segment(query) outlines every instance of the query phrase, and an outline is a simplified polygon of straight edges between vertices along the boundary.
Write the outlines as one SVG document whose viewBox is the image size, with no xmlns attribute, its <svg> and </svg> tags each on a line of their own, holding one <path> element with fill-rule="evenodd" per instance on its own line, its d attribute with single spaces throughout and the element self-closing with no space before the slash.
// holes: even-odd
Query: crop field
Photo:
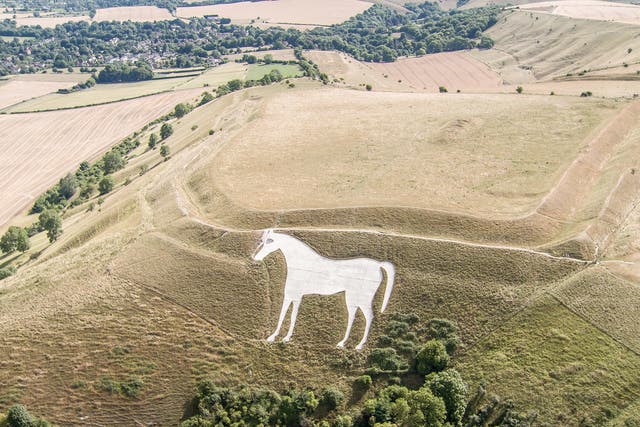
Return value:
<svg viewBox="0 0 640 427">
<path fill-rule="evenodd" d="M 211 179 L 236 203 L 254 209 L 295 209 L 373 206 L 404 206 L 482 214 L 519 215 L 533 209 L 558 179 L 594 128 L 616 111 L 616 105 L 604 101 L 588 102 L 570 98 L 534 97 L 517 99 L 519 110 L 514 111 L 511 98 L 502 96 L 393 94 L 357 92 L 334 89 L 280 95 L 264 106 L 255 120 L 246 126 L 242 136 L 220 154 L 212 168 L 215 172 Z M 369 131 L 376 128 L 376 138 L 371 138 Z M 284 123 L 281 117 L 292 117 Z M 551 132 L 540 132 L 543 127 Z"/>
<path fill-rule="evenodd" d="M 12 76 L 7 81 L 0 81 L 0 110 L 17 103 L 42 96 L 62 88 L 70 88 L 75 84 L 86 79 L 86 74 L 63 74 L 41 74 Z"/>
<path fill-rule="evenodd" d="M 139 82 L 127 83 L 101 84 L 95 86 L 91 88 L 67 94 L 53 93 L 23 102 L 7 109 L 7 112 L 14 113 L 33 112 L 73 108 L 91 105 L 103 104 L 116 101 L 125 100 L 170 91 L 185 83 L 189 82 L 192 77 L 182 77 L 180 78 L 157 79 Z"/>
<path fill-rule="evenodd" d="M 277 0 L 264 2 L 245 2 L 205 6 L 177 7 L 176 16 L 185 18 L 212 15 L 229 18 L 234 22 L 240 24 L 246 24 L 253 22 L 269 25 L 288 24 L 300 24 L 313 26 L 334 24 L 342 22 L 352 16 L 362 12 L 370 7 L 372 3 L 358 0 L 331 0 L 320 3 L 313 0 Z"/>
<path fill-rule="evenodd" d="M 253 64 L 248 67 L 248 69 L 244 79 L 249 80 L 257 80 L 268 74 L 273 70 L 276 70 L 280 72 L 284 78 L 298 77 L 302 75 L 302 71 L 298 65 L 270 64 Z"/>
<path fill-rule="evenodd" d="M 293 49 L 280 49 L 276 50 L 256 51 L 249 51 L 245 53 L 255 56 L 260 59 L 264 59 L 264 56 L 268 54 L 272 56 L 274 60 L 285 61 L 296 61 L 296 58 L 294 54 Z M 233 54 L 225 55 L 225 57 L 231 61 L 235 61 L 237 59 L 241 59 L 244 53 L 237 53 Z"/>
<path fill-rule="evenodd" d="M 96 21 L 116 21 L 149 22 L 174 19 L 167 9 L 154 6 L 123 6 L 121 7 L 116 7 L 96 9 L 96 14 L 93 20 Z"/>
<path fill-rule="evenodd" d="M 5 165 L 0 173 L 0 180 L 4 183 L 1 195 L 4 202 L 0 208 L 0 225 L 27 207 L 32 200 L 67 172 L 74 170 L 81 161 L 94 158 L 124 137 L 170 109 L 178 102 L 189 100 L 199 94 L 198 90 L 177 92 L 77 110 L 68 110 L 52 112 L 5 115 L 0 115 L 0 145 L 5 157 Z"/>
<path fill-rule="evenodd" d="M 616 22 L 640 25 L 640 6 L 633 4 L 626 4 L 596 0 L 560 0 L 551 2 L 546 1 L 520 5 L 517 7 L 523 10 L 528 10 L 580 19 L 587 19 Z"/>
<path fill-rule="evenodd" d="M 486 65 L 476 60 L 466 52 L 445 52 L 414 58 L 400 59 L 391 63 L 377 63 L 371 64 L 372 68 L 381 73 L 389 79 L 395 81 L 401 81 L 409 85 L 411 91 L 419 91 L 438 92 L 440 85 L 451 91 L 460 90 L 466 92 L 495 91 L 501 84 L 501 78 Z"/>
</svg>

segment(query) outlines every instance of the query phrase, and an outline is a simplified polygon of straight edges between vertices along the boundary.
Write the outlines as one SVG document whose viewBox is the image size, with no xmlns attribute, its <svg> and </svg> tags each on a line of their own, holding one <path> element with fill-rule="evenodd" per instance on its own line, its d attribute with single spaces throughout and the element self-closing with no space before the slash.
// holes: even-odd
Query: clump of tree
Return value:
<svg viewBox="0 0 640 427">
<path fill-rule="evenodd" d="M 160 147 L 160 154 L 163 158 L 165 161 L 169 159 L 170 155 L 170 150 L 168 146 L 164 144 Z"/>
<path fill-rule="evenodd" d="M 173 113 L 176 118 L 181 118 L 190 112 L 192 108 L 189 104 L 182 103 L 178 103 L 174 108 L 174 112 Z"/>
<path fill-rule="evenodd" d="M 15 251 L 26 252 L 30 247 L 30 240 L 27 232 L 24 228 L 15 226 L 10 226 L 3 236 L 0 239 L 0 250 L 5 253 L 11 253 Z"/>
<path fill-rule="evenodd" d="M 92 76 L 84 82 L 79 83 L 75 85 L 70 88 L 64 88 L 58 89 L 58 93 L 64 94 L 68 94 L 71 93 L 90 88 L 96 85 L 96 77 Z"/>
<path fill-rule="evenodd" d="M 165 123 L 161 126 L 160 131 L 160 136 L 162 140 L 166 139 L 174 133 L 172 125 L 168 123 Z"/>
<path fill-rule="evenodd" d="M 100 71 L 97 77 L 97 83 L 103 83 L 131 82 L 149 80 L 153 78 L 153 72 L 151 68 L 147 63 L 139 62 L 134 65 L 123 63 L 107 64 L 104 69 Z"/>
<path fill-rule="evenodd" d="M 46 231 L 47 236 L 50 243 L 52 243 L 57 240 L 62 233 L 62 220 L 60 214 L 55 210 L 51 209 L 47 209 L 40 214 L 38 218 L 38 227 L 40 231 Z"/>
<path fill-rule="evenodd" d="M 32 415 L 23 405 L 17 404 L 10 407 L 5 417 L 0 413 L 0 426 L 5 427 L 51 427 L 51 424 L 45 420 Z"/>
</svg>

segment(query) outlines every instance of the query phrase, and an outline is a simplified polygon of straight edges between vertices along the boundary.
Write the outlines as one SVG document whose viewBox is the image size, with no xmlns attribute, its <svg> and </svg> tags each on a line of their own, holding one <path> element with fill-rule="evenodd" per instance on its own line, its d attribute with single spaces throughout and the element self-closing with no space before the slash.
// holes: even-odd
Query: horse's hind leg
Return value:
<svg viewBox="0 0 640 427">
<path fill-rule="evenodd" d="M 367 307 L 361 307 L 360 308 L 364 314 L 365 320 L 365 329 L 363 337 L 360 342 L 356 347 L 356 350 L 361 350 L 366 342 L 367 340 L 370 328 L 373 318 L 373 311 L 371 306 Z"/>
<path fill-rule="evenodd" d="M 293 307 L 291 315 L 290 323 L 288 333 L 283 339 L 284 342 L 288 342 L 292 336 L 296 320 L 298 313 L 298 311 L 301 300 L 293 300 Z"/>
<path fill-rule="evenodd" d="M 276 329 L 274 333 L 270 336 L 267 339 L 268 342 L 274 342 L 279 333 L 290 304 L 291 304 L 291 299 L 284 298 L 283 302 L 280 315 Z"/>
<path fill-rule="evenodd" d="M 344 338 L 337 345 L 337 347 L 344 347 L 344 345 L 348 338 L 350 334 L 352 327 L 357 311 L 357 307 L 352 307 L 354 306 L 347 305 L 348 315 L 348 323 Z"/>
</svg>

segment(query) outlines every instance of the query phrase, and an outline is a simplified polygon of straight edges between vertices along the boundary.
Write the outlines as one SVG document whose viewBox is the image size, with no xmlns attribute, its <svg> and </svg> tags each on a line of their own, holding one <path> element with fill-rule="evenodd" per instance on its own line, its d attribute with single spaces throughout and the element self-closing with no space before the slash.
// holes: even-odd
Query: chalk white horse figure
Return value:
<svg viewBox="0 0 640 427">
<path fill-rule="evenodd" d="M 274 251 L 281 250 L 286 260 L 287 270 L 283 302 L 276 330 L 266 341 L 273 342 L 278 335 L 289 307 L 293 303 L 289 329 L 283 341 L 288 342 L 292 335 L 302 297 L 309 294 L 330 295 L 344 291 L 348 315 L 348 324 L 344 338 L 338 343 L 337 347 L 343 347 L 349 336 L 358 308 L 363 312 L 366 321 L 364 335 L 355 349 L 361 349 L 366 342 L 374 315 L 372 306 L 373 300 L 383 278 L 381 268 L 387 273 L 387 281 L 381 311 L 384 312 L 392 292 L 395 273 L 394 266 L 390 263 L 367 258 L 359 258 L 343 260 L 336 260 L 323 257 L 306 244 L 292 236 L 275 232 L 269 229 L 263 233 L 261 243 L 253 258 L 259 261 Z"/>
</svg>

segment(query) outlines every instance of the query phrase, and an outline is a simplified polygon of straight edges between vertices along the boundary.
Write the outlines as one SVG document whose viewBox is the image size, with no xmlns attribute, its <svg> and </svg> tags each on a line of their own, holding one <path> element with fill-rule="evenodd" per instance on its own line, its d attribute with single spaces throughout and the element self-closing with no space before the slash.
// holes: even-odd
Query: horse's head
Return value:
<svg viewBox="0 0 640 427">
<path fill-rule="evenodd" d="M 274 240 L 274 233 L 272 229 L 268 229 L 263 232 L 260 244 L 256 252 L 253 256 L 253 259 L 259 261 L 263 260 L 266 256 L 275 251 L 280 249 Z"/>
</svg>

